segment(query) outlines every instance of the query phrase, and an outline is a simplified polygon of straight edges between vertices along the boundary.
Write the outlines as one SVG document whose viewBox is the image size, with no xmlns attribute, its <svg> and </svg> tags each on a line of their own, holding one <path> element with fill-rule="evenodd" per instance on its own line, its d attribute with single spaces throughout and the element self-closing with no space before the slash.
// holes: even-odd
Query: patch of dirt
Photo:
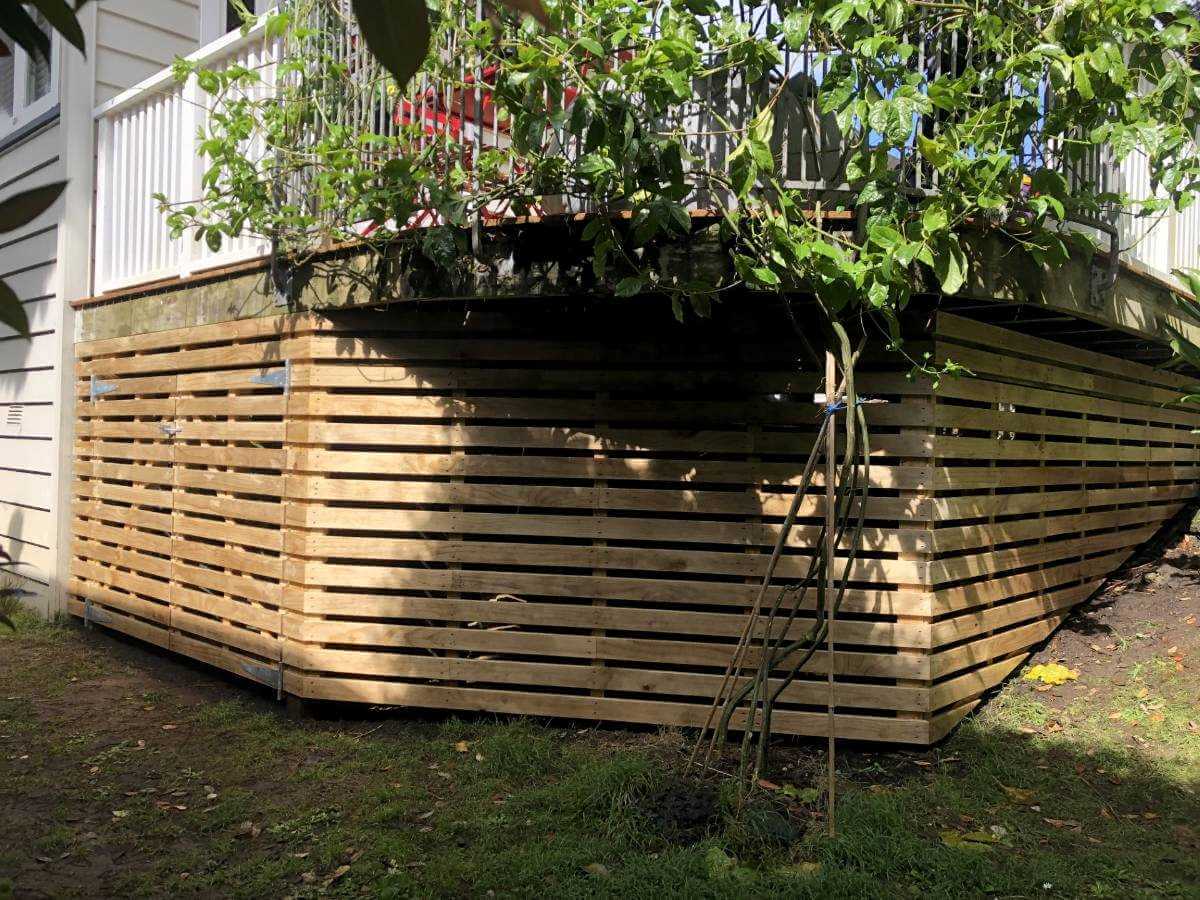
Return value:
<svg viewBox="0 0 1200 900">
<path fill-rule="evenodd" d="M 1073 612 L 1066 622 L 1031 658 L 1032 664 L 1057 662 L 1079 672 L 1079 680 L 1059 686 L 1027 685 L 1027 689 L 1041 694 L 1045 705 L 1059 711 L 1081 698 L 1103 705 L 1129 684 L 1132 674 L 1156 660 L 1182 671 L 1200 667 L 1200 538 L 1186 533 L 1164 551 L 1157 547 L 1148 548 L 1137 560 L 1112 579 L 1101 592 Z"/>
<path fill-rule="evenodd" d="M 62 640 L 24 655 L 25 669 L 34 671 L 49 664 L 44 657 L 52 653 L 54 670 L 81 674 L 70 677 L 64 691 L 49 691 L 46 684 L 21 682 L 0 657 L 0 699 L 9 710 L 18 704 L 30 709 L 39 727 L 31 739 L 10 731 L 15 725 L 0 714 L 0 770 L 9 774 L 8 785 L 0 784 L 0 834 L 6 835 L 0 877 L 11 879 L 20 897 L 101 896 L 115 876 L 154 863 L 152 848 L 115 844 L 106 830 L 129 799 L 149 794 L 162 809 L 203 805 L 208 787 L 188 777 L 189 768 L 217 770 L 223 741 L 219 730 L 200 732 L 181 712 L 234 697 L 234 681 L 219 672 L 109 633 L 89 635 L 80 630 L 79 640 Z M 265 695 L 237 680 L 236 696 L 267 711 L 278 707 Z M 186 852 L 191 844 L 185 837 L 172 839 L 170 852 Z M 47 837 L 58 828 L 60 837 L 47 847 Z"/>
</svg>

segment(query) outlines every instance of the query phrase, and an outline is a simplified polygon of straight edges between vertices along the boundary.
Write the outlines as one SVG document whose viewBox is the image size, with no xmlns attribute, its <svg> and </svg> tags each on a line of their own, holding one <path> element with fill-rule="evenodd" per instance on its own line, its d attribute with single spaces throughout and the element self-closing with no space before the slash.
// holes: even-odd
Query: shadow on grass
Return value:
<svg viewBox="0 0 1200 900">
<path fill-rule="evenodd" d="M 537 722 L 512 717 L 383 711 L 323 720 L 288 720 L 281 707 L 204 667 L 127 641 L 67 628 L 26 633 L 31 652 L 5 641 L 28 678 L 47 684 L 73 670 L 64 663 L 102 642 L 106 672 L 122 671 L 155 696 L 153 713 L 134 701 L 123 721 L 113 703 L 93 745 L 69 743 L 68 704 L 6 703 L 0 711 L 20 745 L 0 738 L 0 801 L 17 895 L 63 886 L 74 862 L 32 863 L 49 843 L 113 863 L 86 872 L 125 894 L 164 894 L 181 887 L 220 896 L 310 895 L 584 897 L 1014 897 L 1195 896 L 1200 874 L 1195 824 L 1200 817 L 1200 739 L 1170 715 L 1159 725 L 1140 724 L 1149 746 L 1133 746 L 1129 721 L 1113 722 L 1103 710 L 1084 710 L 1060 732 L 1049 727 L 1064 715 L 1014 684 L 936 749 L 910 752 L 842 745 L 837 838 L 827 838 L 816 807 L 796 809 L 803 836 L 787 844 L 756 843 L 731 812 L 729 787 L 720 789 L 722 815 L 690 845 L 668 840 L 646 802 L 671 780 L 688 746 L 680 733 Z M 820 788 L 821 751 L 811 742 L 780 742 L 775 756 L 782 780 Z M 163 813 L 154 805 L 160 795 L 128 796 L 128 790 L 146 783 L 218 794 L 209 804 L 187 798 L 185 811 Z M 108 746 L 139 735 L 105 730 L 126 727 L 133 717 L 155 745 L 181 734 L 166 753 L 118 752 Z M 1178 694 L 1187 684 L 1166 672 L 1147 674 L 1149 689 L 1186 715 Z M 942 834 L 990 836 L 974 850 L 950 846 Z M 54 815 L 36 819 L 22 813 L 34 793 Z M 11 761 L 18 749 L 47 763 L 27 771 Z M 162 733 L 156 717 L 168 717 L 178 728 Z M 101 758 L 99 774 L 89 775 L 88 763 Z"/>
</svg>

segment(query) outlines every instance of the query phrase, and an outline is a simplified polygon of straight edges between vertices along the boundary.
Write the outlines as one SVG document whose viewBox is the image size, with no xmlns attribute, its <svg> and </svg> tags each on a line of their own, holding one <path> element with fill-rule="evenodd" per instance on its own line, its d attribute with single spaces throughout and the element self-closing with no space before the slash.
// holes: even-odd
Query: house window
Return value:
<svg viewBox="0 0 1200 900">
<path fill-rule="evenodd" d="M 263 14 L 276 4 L 277 0 L 241 0 L 241 4 L 231 0 L 204 0 L 201 9 L 203 43 L 209 43 L 229 33 L 240 29 L 243 23 L 240 7 L 244 6 L 246 10 L 257 15 Z"/>
<path fill-rule="evenodd" d="M 35 21 L 50 39 L 51 55 L 49 60 L 39 56 L 32 56 L 1 33 L 0 41 L 6 49 L 5 55 L 0 58 L 0 137 L 16 131 L 54 108 L 58 102 L 58 79 L 61 53 L 59 39 L 39 13 L 34 13 Z"/>
</svg>

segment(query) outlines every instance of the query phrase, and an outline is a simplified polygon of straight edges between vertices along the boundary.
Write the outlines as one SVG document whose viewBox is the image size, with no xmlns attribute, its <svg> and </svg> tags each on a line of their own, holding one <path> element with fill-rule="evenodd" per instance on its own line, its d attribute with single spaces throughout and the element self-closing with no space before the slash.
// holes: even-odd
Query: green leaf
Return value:
<svg viewBox="0 0 1200 900">
<path fill-rule="evenodd" d="M 271 14 L 266 23 L 265 28 L 265 37 L 269 40 L 283 36 L 292 24 L 292 13 L 275 11 Z"/>
<path fill-rule="evenodd" d="M 937 242 L 933 250 L 933 268 L 944 293 L 951 295 L 958 293 L 965 280 L 967 264 L 965 256 L 956 239 L 946 236 Z"/>
<path fill-rule="evenodd" d="M 0 279 L 0 324 L 6 325 L 22 336 L 28 337 L 29 331 L 29 325 L 26 312 L 20 300 L 10 286 Z"/>
<path fill-rule="evenodd" d="M 1168 323 L 1164 323 L 1164 329 L 1170 337 L 1169 343 L 1177 357 L 1195 368 L 1200 368 L 1200 349 L 1173 326 Z"/>
<path fill-rule="evenodd" d="M 797 51 L 803 50 L 809 40 L 813 14 L 811 9 L 797 9 L 789 13 L 785 18 L 783 24 L 783 32 L 786 42 L 792 50 Z"/>
<path fill-rule="evenodd" d="M 579 45 L 593 55 L 599 57 L 604 57 L 606 54 L 602 45 L 596 39 L 586 36 L 579 36 L 576 40 Z"/>
<path fill-rule="evenodd" d="M 501 3 L 512 11 L 529 15 L 546 28 L 550 28 L 550 22 L 546 12 L 539 0 L 501 0 Z"/>
<path fill-rule="evenodd" d="M 66 180 L 35 188 L 15 195 L 0 204 L 0 233 L 11 231 L 29 223 L 48 210 L 57 200 L 67 185 Z"/>
<path fill-rule="evenodd" d="M 937 169 L 944 169 L 950 162 L 952 155 L 940 141 L 932 139 L 918 132 L 916 140 L 921 155 Z"/>
<path fill-rule="evenodd" d="M 0 5 L 0 30 L 32 57 L 49 60 L 51 53 L 51 44 L 49 38 L 22 4 L 13 0 L 5 0 Z"/>
<path fill-rule="evenodd" d="M 925 207 L 922 214 L 922 230 L 926 237 L 943 230 L 948 226 L 949 218 L 947 211 L 941 204 L 934 203 Z"/>
<path fill-rule="evenodd" d="M 86 44 L 84 35 L 75 11 L 63 0 L 32 0 L 32 5 L 38 9 L 51 27 L 80 52 L 86 54 Z"/>
<path fill-rule="evenodd" d="M 1084 100 L 1091 100 L 1094 96 L 1094 92 L 1090 77 L 1087 70 L 1087 62 L 1084 56 L 1074 58 L 1072 65 L 1073 80 L 1077 91 Z"/>
<path fill-rule="evenodd" d="M 902 235 L 892 227 L 881 224 L 877 224 L 870 227 L 869 232 L 870 241 L 885 250 L 890 250 L 894 248 L 904 240 Z"/>
<path fill-rule="evenodd" d="M 391 75 L 402 91 L 422 65 L 427 54 L 430 40 L 430 30 L 425 0 L 352 0 L 353 9 L 367 47 Z"/>
<path fill-rule="evenodd" d="M 756 266 L 751 270 L 755 280 L 760 284 L 772 287 L 780 285 L 781 281 L 779 277 L 774 271 L 767 267 L 763 266 Z"/>
<path fill-rule="evenodd" d="M 642 292 L 644 288 L 644 281 L 641 277 L 635 276 L 631 276 L 622 279 L 616 286 L 615 291 L 616 296 L 621 297 L 629 297 L 634 296 Z"/>
<path fill-rule="evenodd" d="M 1172 271 L 1186 286 L 1196 300 L 1200 301 L 1200 270 L 1193 268 L 1175 268 Z"/>
<path fill-rule="evenodd" d="M 736 195 L 741 199 L 745 199 L 754 187 L 758 177 L 758 168 L 746 142 L 742 142 L 731 154 L 728 161 L 729 165 L 729 174 Z"/>
</svg>

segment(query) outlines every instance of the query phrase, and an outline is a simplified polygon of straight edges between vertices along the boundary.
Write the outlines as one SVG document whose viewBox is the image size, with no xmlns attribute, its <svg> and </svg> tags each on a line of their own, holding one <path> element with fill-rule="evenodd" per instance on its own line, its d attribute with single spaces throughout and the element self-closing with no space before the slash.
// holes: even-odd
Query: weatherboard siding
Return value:
<svg viewBox="0 0 1200 900">
<path fill-rule="evenodd" d="M 62 200 L 53 208 L 23 228 L 0 236 L 0 276 L 11 286 L 24 305 L 30 324 L 30 339 L 19 337 L 8 327 L 0 325 L 0 541 L 16 562 L 13 571 L 30 579 L 39 595 L 50 581 L 55 541 L 52 486 L 59 453 L 57 438 L 59 382 L 57 372 L 62 308 L 58 274 L 59 226 L 65 210 Z M 0 159 L 0 192 L 5 196 L 65 178 L 60 126 L 55 123 L 13 146 Z"/>
<path fill-rule="evenodd" d="M 200 44 L 200 1 L 195 0 L 110 0 L 98 7 L 96 47 L 96 104 L 103 103 L 130 87 L 171 65 L 175 58 L 193 52 Z"/>
</svg>

